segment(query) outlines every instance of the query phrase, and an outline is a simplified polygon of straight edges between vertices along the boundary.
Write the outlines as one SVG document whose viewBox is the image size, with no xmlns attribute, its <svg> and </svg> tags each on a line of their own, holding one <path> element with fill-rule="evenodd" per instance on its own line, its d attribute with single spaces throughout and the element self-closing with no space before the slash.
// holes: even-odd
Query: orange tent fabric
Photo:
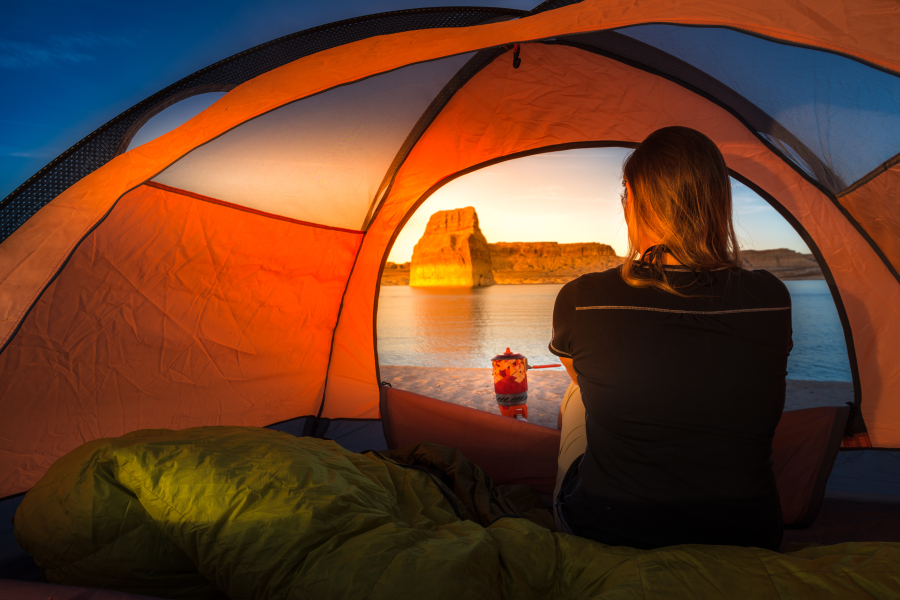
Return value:
<svg viewBox="0 0 900 600">
<path fill-rule="evenodd" d="M 854 344 L 866 359 L 858 365 L 866 400 L 862 407 L 873 445 L 892 446 L 900 444 L 900 410 L 892 399 L 900 384 L 900 373 L 889 365 L 900 352 L 893 327 L 900 327 L 896 306 L 900 306 L 900 287 L 858 232 L 822 194 L 766 148 L 734 116 L 676 84 L 604 57 L 561 46 L 526 45 L 521 52 L 522 65 L 514 70 L 510 60 L 496 60 L 455 97 L 423 137 L 397 177 L 391 194 L 367 232 L 349 287 L 341 322 L 337 331 L 323 416 L 341 415 L 352 397 L 355 411 L 367 406 L 374 417 L 378 388 L 365 382 L 376 382 L 372 315 L 379 267 L 388 251 L 392 235 L 429 190 L 461 171 L 494 159 L 560 144 L 614 141 L 637 143 L 657 128 L 678 123 L 701 130 L 719 144 L 731 169 L 762 188 L 794 214 L 816 242 L 837 281 L 853 327 Z M 866 297 L 862 304 L 857 293 Z"/>
<path fill-rule="evenodd" d="M 524 18 L 464 28 L 429 29 L 372 37 L 312 54 L 253 78 L 181 127 L 108 162 L 52 200 L 0 244 L 0 451 L 0 497 L 26 490 L 55 459 L 80 442 L 141 427 L 180 427 L 218 423 L 263 425 L 308 414 L 335 419 L 380 417 L 375 325 L 379 274 L 398 229 L 429 194 L 452 178 L 496 160 L 579 145 L 636 144 L 657 127 L 676 124 L 699 128 L 719 144 L 732 171 L 792 216 L 825 261 L 856 359 L 861 409 L 873 446 L 900 447 L 900 298 L 897 197 L 900 169 L 894 164 L 836 200 L 728 110 L 678 82 L 611 57 L 553 42 L 567 35 L 657 23 L 729 28 L 767 39 L 841 54 L 895 75 L 900 73 L 900 10 L 891 1 L 769 0 L 748 7 L 744 1 L 589 0 Z M 410 65 L 522 42 L 521 67 L 513 69 L 510 52 L 502 53 L 458 88 L 414 145 L 362 232 L 325 228 L 198 197 L 193 191 L 164 189 L 147 183 L 193 150 L 251 120 L 312 95 Z"/>
<path fill-rule="evenodd" d="M 497 484 L 526 484 L 543 493 L 551 494 L 555 484 L 560 434 L 558 430 L 506 418 L 474 409 L 445 402 L 397 389 L 384 388 L 381 400 L 381 411 L 385 424 L 385 433 L 391 448 L 405 448 L 424 441 L 460 450 L 470 460 L 481 467 Z M 449 421 L 459 426 L 452 428 L 446 426 Z M 497 440 L 504 440 L 503 445 L 498 447 Z"/>
<path fill-rule="evenodd" d="M 853 191 L 839 198 L 840 203 L 874 240 L 890 262 L 895 271 L 900 271 L 900 209 L 900 204 L 896 200 L 897 191 L 900 190 L 900 164 L 895 164 L 884 172 L 879 174 Z"/>
<path fill-rule="evenodd" d="M 386 435 L 390 448 L 404 448 L 423 442 L 433 443 L 457 449 L 486 472 L 496 484 L 526 484 L 545 494 L 551 494 L 555 486 L 558 466 L 556 458 L 560 443 L 560 431 L 514 420 L 392 388 L 382 388 L 381 411 Z M 773 467 L 779 491 L 785 525 L 802 528 L 811 525 L 819 511 L 826 482 L 838 449 L 848 407 L 820 407 L 786 412 L 777 427 L 772 444 Z M 448 428 L 447 422 L 453 422 L 458 427 Z"/>
<path fill-rule="evenodd" d="M 295 100 L 407 64 L 493 46 L 569 34 L 618 28 L 646 22 L 661 22 L 732 27 L 768 37 L 828 49 L 900 73 L 900 44 L 896 37 L 897 14 L 889 0 L 868 0 L 848 8 L 840 0 L 755 3 L 755 9 L 736 1 L 711 4 L 704 0 L 673 2 L 666 0 L 644 2 L 587 0 L 580 3 L 519 20 L 488 24 L 463 30 L 423 30 L 372 38 L 333 48 L 270 71 L 235 89 L 212 107 L 182 127 L 112 161 L 65 192 L 35 215 L 0 247 L 0 342 L 4 344 L 30 305 L 76 245 L 121 194 L 156 174 L 186 152 L 247 120 Z"/>
<path fill-rule="evenodd" d="M 314 411 L 323 390 L 332 331 L 337 320 L 338 308 L 362 235 L 291 223 L 148 186 L 141 186 L 121 199 L 104 222 L 86 238 L 28 315 L 12 342 L 0 356 L 0 397 L 4 398 L 0 438 L 14 442 L 0 447 L 0 487 L 12 493 L 29 489 L 56 458 L 89 440 L 146 428 L 184 428 L 197 425 L 238 424 L 262 426 Z M 311 256 L 307 250 L 317 247 L 329 249 Z"/>
</svg>

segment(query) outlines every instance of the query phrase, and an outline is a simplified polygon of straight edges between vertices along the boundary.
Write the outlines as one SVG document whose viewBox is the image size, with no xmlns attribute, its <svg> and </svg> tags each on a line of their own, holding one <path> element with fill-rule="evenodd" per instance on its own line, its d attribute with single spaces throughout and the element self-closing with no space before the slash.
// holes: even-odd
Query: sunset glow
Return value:
<svg viewBox="0 0 900 600">
<path fill-rule="evenodd" d="M 631 150 L 624 148 L 598 148 L 573 150 L 536 155 L 496 164 L 458 178 L 442 187 L 422 204 L 400 233 L 390 253 L 388 261 L 400 263 L 409 261 L 415 244 L 422 235 L 430 215 L 437 211 L 473 206 L 478 213 L 481 229 L 489 242 L 524 242 L 553 241 L 564 243 L 598 242 L 610 244 L 620 256 L 626 252 L 627 239 L 620 201 L 622 163 Z M 742 247 L 749 249 L 786 248 L 804 253 L 810 251 L 795 230 L 764 200 L 745 186 L 732 179 L 735 224 Z"/>
</svg>

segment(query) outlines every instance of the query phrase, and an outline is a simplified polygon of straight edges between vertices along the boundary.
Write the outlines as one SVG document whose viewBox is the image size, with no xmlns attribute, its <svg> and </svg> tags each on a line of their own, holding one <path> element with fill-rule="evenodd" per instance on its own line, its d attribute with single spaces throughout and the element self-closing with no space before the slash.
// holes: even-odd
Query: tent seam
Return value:
<svg viewBox="0 0 900 600">
<path fill-rule="evenodd" d="M 46 277 L 31 301 L 19 314 L 16 318 L 16 325 L 0 343 L 0 355 L 4 352 L 15 337 L 26 319 L 42 296 L 63 270 L 81 245 L 107 218 L 123 198 L 145 183 L 141 182 L 120 195 L 112 204 L 106 212 L 93 223 L 87 227 L 85 231 L 71 247 L 62 256 L 50 271 L 50 275 Z"/>
<path fill-rule="evenodd" d="M 897 70 L 890 69 L 872 61 L 839 49 L 839 46 L 818 46 L 808 41 L 804 43 L 785 39 L 774 35 L 768 35 L 763 31 L 775 31 L 761 26 L 759 30 L 747 29 L 715 21 L 708 21 L 699 20 L 690 23 L 674 20 L 667 21 L 650 21 L 621 26 L 613 26 L 604 30 L 624 29 L 646 25 L 674 25 L 686 27 L 712 27 L 732 30 L 776 43 L 830 53 L 858 62 L 867 66 L 896 76 L 900 75 L 900 64 Z M 803 40 L 817 40 L 813 38 L 796 33 L 792 34 Z"/>
<path fill-rule="evenodd" d="M 151 180 L 145 183 L 145 186 L 176 194 L 228 208 L 262 217 L 283 221 L 294 224 L 360 235 L 364 233 L 363 231 L 315 223 L 291 218 L 286 216 L 259 210 L 215 198 L 164 184 L 159 183 Z"/>
<path fill-rule="evenodd" d="M 867 184 L 876 179 L 881 175 L 900 163 L 900 153 L 898 153 L 859 179 L 847 188 L 836 194 L 836 198 L 840 199 L 863 187 Z"/>
<path fill-rule="evenodd" d="M 319 421 L 321 420 L 326 401 L 328 386 L 334 351 L 334 346 L 337 332 L 341 322 L 341 317 L 343 313 L 344 304 L 351 280 L 352 280 L 359 257 L 366 239 L 366 233 L 360 237 L 353 263 L 347 276 L 344 290 L 341 297 L 341 302 L 339 306 L 334 328 L 333 327 L 331 343 L 329 347 L 329 354 L 325 372 L 325 378 L 322 385 L 322 400 L 312 425 L 313 435 L 317 432 Z M 376 364 L 377 362 L 377 353 L 376 355 Z"/>
</svg>

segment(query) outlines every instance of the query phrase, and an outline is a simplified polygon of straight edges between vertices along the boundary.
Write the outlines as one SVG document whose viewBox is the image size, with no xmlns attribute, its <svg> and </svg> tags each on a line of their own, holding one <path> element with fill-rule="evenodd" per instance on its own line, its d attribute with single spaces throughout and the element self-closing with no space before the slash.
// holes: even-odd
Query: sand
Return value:
<svg viewBox="0 0 900 600">
<path fill-rule="evenodd" d="M 494 395 L 491 368 L 440 368 L 381 365 L 381 379 L 398 388 L 464 406 L 499 414 Z M 557 424 L 558 407 L 570 381 L 568 374 L 562 369 L 528 370 L 529 392 L 528 403 L 529 422 L 555 428 Z M 788 380 L 785 410 L 793 410 L 818 406 L 839 406 L 854 400 L 852 383 L 838 382 Z"/>
</svg>

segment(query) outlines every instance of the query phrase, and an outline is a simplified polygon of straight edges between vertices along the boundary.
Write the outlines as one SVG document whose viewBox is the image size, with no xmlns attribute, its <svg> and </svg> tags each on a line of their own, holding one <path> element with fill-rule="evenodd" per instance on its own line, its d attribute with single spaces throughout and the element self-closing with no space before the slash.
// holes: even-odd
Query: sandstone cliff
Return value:
<svg viewBox="0 0 900 600">
<path fill-rule="evenodd" d="M 762 269 L 767 270 L 781 279 L 789 280 L 804 279 L 824 279 L 823 274 L 813 255 L 799 253 L 792 250 L 782 248 L 769 250 L 742 250 L 743 267 L 749 270 Z"/>
<path fill-rule="evenodd" d="M 472 206 L 466 208 L 437 212 L 430 217 L 425 233 L 415 246 L 411 261 L 409 285 L 419 287 L 451 286 L 462 287 L 476 287 L 493 285 L 492 263 L 487 241 L 479 227 L 477 214 Z"/>
<path fill-rule="evenodd" d="M 609 245 L 597 243 L 560 244 L 556 242 L 501 242 L 489 244 L 494 270 L 522 270 L 568 268 L 575 268 L 616 257 L 614 249 Z"/>
<path fill-rule="evenodd" d="M 489 244 L 494 268 L 494 278 L 497 283 L 561 283 L 566 282 L 586 273 L 606 270 L 621 264 L 622 260 L 609 245 L 597 243 L 560 244 L 555 242 L 500 242 L 495 244 Z"/>
<path fill-rule="evenodd" d="M 391 286 L 400 285 L 409 285 L 410 267 L 410 262 L 400 263 L 387 262 L 382 273 L 381 281 L 381 285 L 387 285 Z"/>
<path fill-rule="evenodd" d="M 415 248 L 412 263 L 387 263 L 382 276 L 382 285 L 447 286 L 475 287 L 494 284 L 549 283 L 565 283 L 583 274 L 614 268 L 623 262 L 610 245 L 598 243 L 561 244 L 554 242 L 503 242 L 488 244 L 478 225 L 478 217 L 473 207 L 435 213 L 430 219 L 425 233 Z M 823 279 L 823 274 L 813 256 L 786 249 L 758 250 L 742 250 L 745 269 L 766 269 L 782 279 Z"/>
</svg>

